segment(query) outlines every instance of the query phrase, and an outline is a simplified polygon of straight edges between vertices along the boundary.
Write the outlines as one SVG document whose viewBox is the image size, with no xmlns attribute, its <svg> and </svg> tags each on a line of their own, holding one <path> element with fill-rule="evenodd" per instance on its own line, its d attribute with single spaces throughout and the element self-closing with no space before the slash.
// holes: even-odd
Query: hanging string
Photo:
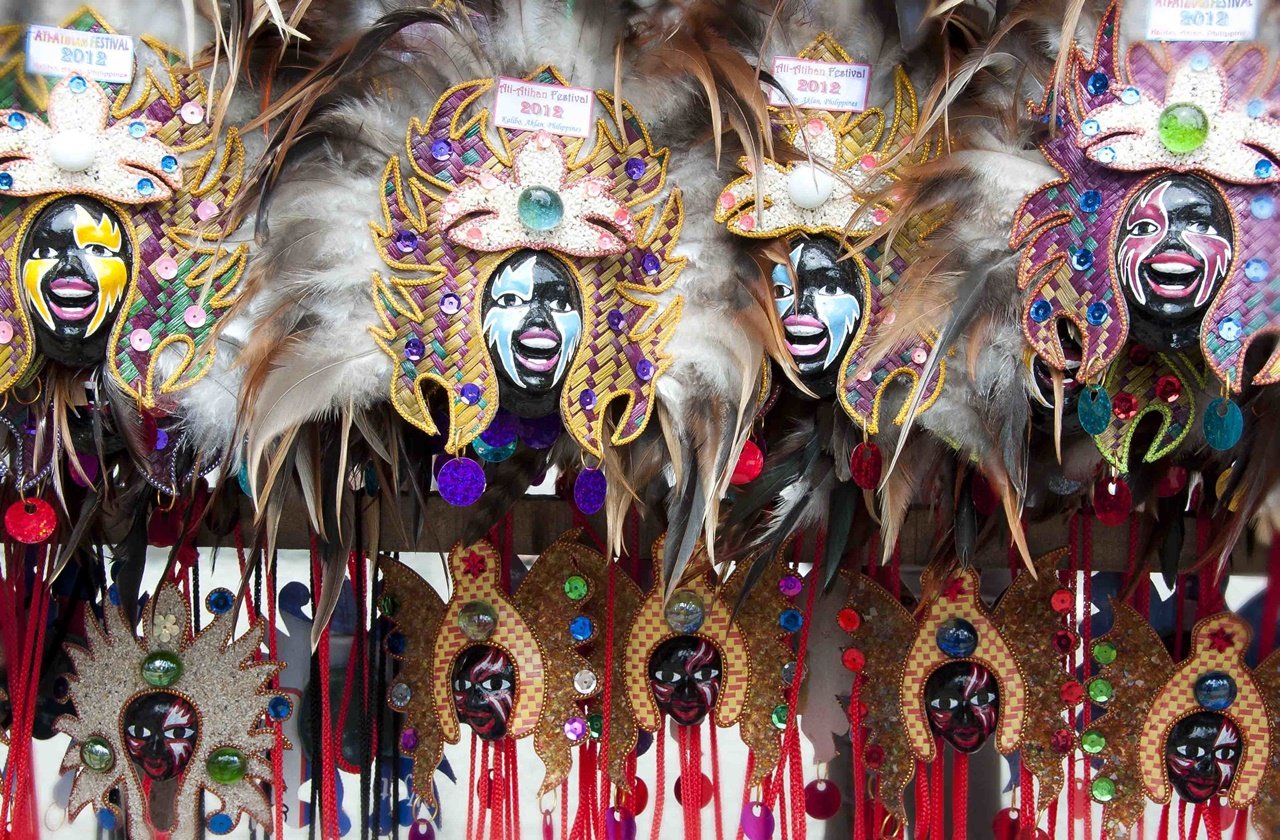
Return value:
<svg viewBox="0 0 1280 840">
<path fill-rule="evenodd" d="M 654 733 L 654 737 L 656 768 L 656 782 L 653 794 L 654 804 L 651 831 L 651 840 L 660 840 L 660 832 L 663 814 L 665 791 L 665 738 L 664 726 L 660 724 L 657 732 Z"/>
<path fill-rule="evenodd" d="M 1083 595 L 1080 620 L 1082 647 L 1083 651 L 1091 651 L 1092 623 L 1092 577 L 1093 567 L 1092 518 L 1086 516 L 1082 521 L 1083 574 L 1082 579 Z M 1082 761 L 1082 771 L 1083 787 L 1086 792 L 1084 799 L 1084 818 L 1083 823 L 1085 838 L 1092 838 L 1093 834 L 1092 826 L 1093 810 L 1091 800 L 1088 794 L 1091 784 L 1091 767 L 1089 761 Z M 1091 723 L 1092 710 L 1090 701 L 1086 698 L 1083 707 L 1083 731 L 1087 731 Z"/>
<path fill-rule="evenodd" d="M 966 840 L 967 836 L 968 809 L 968 755 L 958 751 L 953 754 L 953 785 L 952 800 L 953 804 L 952 827 L 952 840 Z M 1023 815 L 1024 820 L 1027 815 L 1025 809 Z"/>
<path fill-rule="evenodd" d="M 755 771 L 755 757 L 754 750 L 748 748 L 747 757 L 746 770 L 741 801 L 741 806 L 744 811 L 752 800 L 752 791 L 751 780 Z M 743 840 L 744 836 L 743 828 L 740 820 L 735 836 L 735 840 Z"/>
<path fill-rule="evenodd" d="M 865 840 L 867 833 L 865 806 L 865 791 L 866 773 L 864 759 L 865 749 L 864 742 L 862 706 L 862 675 L 855 672 L 852 681 L 849 710 L 852 757 L 851 758 L 853 781 L 853 837 L 857 840 Z"/>
<path fill-rule="evenodd" d="M 713 720 L 708 719 L 709 731 L 712 795 L 713 793 L 713 817 L 716 840 L 724 840 L 722 820 L 722 800 L 721 796 L 717 734 L 717 728 Z"/>
<path fill-rule="evenodd" d="M 942 743 L 935 738 L 935 750 L 936 756 L 931 767 L 932 774 L 931 789 L 933 801 L 930 809 L 934 819 L 930 835 L 937 840 L 942 840 L 945 832 L 945 815 L 942 804 L 945 793 L 944 767 L 945 761 Z"/>
<path fill-rule="evenodd" d="M 284 777 L 283 766 L 284 741 L 283 732 L 284 720 L 274 721 L 274 744 L 271 755 L 272 773 L 273 838 L 284 838 L 284 802 L 287 791 Z M 273 661 L 278 661 L 279 651 L 278 645 L 276 577 L 272 574 L 267 582 L 267 620 L 268 656 Z M 242 550 L 243 543 L 239 523 L 236 524 L 235 533 L 238 550 Z M 273 677 L 272 686 L 274 691 L 280 692 L 280 671 Z M 294 709 L 295 715 L 299 711 Z"/>
<path fill-rule="evenodd" d="M 1024 762 L 1019 762 L 1020 785 L 1019 806 L 1020 821 L 1028 838 L 1034 837 L 1034 832 L 1038 819 L 1038 811 L 1036 806 L 1035 785 L 1034 778 Z"/>
<path fill-rule="evenodd" d="M 1232 832 L 1232 840 L 1247 840 L 1248 834 L 1248 826 L 1250 819 L 1250 809 L 1246 808 L 1236 811 L 1236 814 Z"/>
<path fill-rule="evenodd" d="M 915 776 L 915 812 L 917 828 L 918 840 L 928 840 L 932 826 L 933 820 L 930 810 L 931 799 L 929 787 L 929 765 L 917 760 Z"/>
<path fill-rule="evenodd" d="M 488 812 L 492 804 L 491 751 L 491 741 L 483 740 L 481 744 L 479 775 L 471 780 L 473 796 L 478 802 L 475 834 L 469 834 L 469 838 L 484 839 Z"/>
<path fill-rule="evenodd" d="M 332 715 L 332 702 L 329 677 L 332 665 L 330 654 L 330 641 L 332 621 L 324 627 L 320 636 L 318 651 L 320 666 L 321 724 L 320 742 L 321 748 L 321 814 L 323 833 L 326 838 L 338 837 L 338 808 L 336 782 L 337 766 L 335 744 L 336 734 L 334 730 Z M 312 593 L 319 593 L 322 572 L 316 535 L 311 533 L 312 574 Z M 315 788 L 315 772 L 311 782 Z M 311 823 L 315 823 L 314 812 Z"/>
<path fill-rule="evenodd" d="M 616 629 L 615 593 L 616 589 L 616 562 L 609 562 L 606 579 L 606 614 L 604 644 L 604 675 L 601 737 L 599 742 L 601 758 L 599 762 L 601 775 L 600 786 L 603 792 L 604 804 L 601 808 L 602 820 L 600 827 L 600 837 L 605 837 L 606 827 L 602 821 L 608 819 L 607 814 L 608 799 L 612 786 L 610 777 L 611 763 L 611 722 L 615 687 L 613 682 L 615 649 L 614 640 Z"/>
</svg>

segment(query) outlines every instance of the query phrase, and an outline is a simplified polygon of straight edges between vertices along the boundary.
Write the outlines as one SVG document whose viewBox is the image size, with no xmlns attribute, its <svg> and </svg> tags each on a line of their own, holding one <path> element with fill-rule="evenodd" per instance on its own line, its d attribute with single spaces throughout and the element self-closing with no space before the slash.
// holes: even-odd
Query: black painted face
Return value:
<svg viewBox="0 0 1280 840">
<path fill-rule="evenodd" d="M 19 254 L 23 295 L 36 335 L 37 346 L 44 355 L 66 365 L 84 367 L 100 363 L 105 356 L 108 339 L 129 282 L 132 263 L 131 244 L 124 225 L 113 211 L 93 198 L 74 196 L 57 199 L 41 210 L 28 229 Z"/>
<path fill-rule="evenodd" d="M 194 752 L 198 736 L 199 725 L 194 708 L 182 697 L 165 692 L 156 692 L 143 695 L 133 700 L 126 708 L 123 719 L 125 746 L 134 764 L 149 780 L 158 781 L 173 779 L 183 774 Z"/>
<path fill-rule="evenodd" d="M 657 705 L 662 713 L 669 715 L 678 725 L 695 726 L 701 723 L 715 706 L 721 689 L 722 669 L 721 654 L 712 643 L 694 636 L 676 636 L 661 644 L 650 657 L 649 668 L 650 685 Z"/>
<path fill-rule="evenodd" d="M 495 272 L 483 302 L 483 327 L 486 341 L 498 369 L 503 407 L 521 416 L 544 416 L 555 409 L 560 385 L 580 342 L 582 330 L 582 306 L 575 278 L 569 268 L 557 258 L 544 252 L 523 249 L 507 259 Z"/>
<path fill-rule="evenodd" d="M 1190 344 L 1198 337 L 1199 319 L 1228 274 L 1232 261 L 1233 219 L 1222 197 L 1209 183 L 1193 175 L 1171 174 L 1155 179 L 1135 195 L 1126 208 L 1116 240 L 1115 267 L 1134 316 L 1133 329 L 1138 340 L 1155 348 L 1173 349 Z"/>
<path fill-rule="evenodd" d="M 823 236 L 802 236 L 793 240 L 790 258 L 795 277 L 782 265 L 775 266 L 772 276 L 775 305 L 783 324 L 787 347 L 799 369 L 802 382 L 819 397 L 827 397 L 834 393 L 839 367 L 856 332 L 862 316 L 863 283 L 854 258 L 841 259 L 845 254 L 836 240 Z"/>
<path fill-rule="evenodd" d="M 515 697 L 515 669 L 510 659 L 502 649 L 487 645 L 472 645 L 458 657 L 453 670 L 452 684 L 454 705 L 460 722 L 468 724 L 480 739 L 490 741 L 498 740 L 506 735 Z"/>
<path fill-rule="evenodd" d="M 1241 754 L 1241 741 L 1238 730 L 1230 719 L 1218 712 L 1200 712 L 1182 719 L 1171 730 L 1165 745 L 1165 758 L 1170 780 L 1180 796 L 1188 802 L 1200 803 L 1227 791 L 1235 777 Z"/>
<path fill-rule="evenodd" d="M 999 711 L 999 697 L 997 683 L 985 667 L 975 663 L 960 661 L 944 664 L 931 674 L 925 685 L 925 700 L 930 726 L 934 733 L 963 753 L 972 753 L 980 749 L 995 729 Z"/>
</svg>

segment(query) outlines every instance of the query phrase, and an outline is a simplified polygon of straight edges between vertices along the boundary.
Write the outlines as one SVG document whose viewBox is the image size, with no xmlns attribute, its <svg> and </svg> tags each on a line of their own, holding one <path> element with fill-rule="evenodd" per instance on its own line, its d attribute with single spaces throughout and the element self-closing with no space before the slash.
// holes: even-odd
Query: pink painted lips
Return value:
<svg viewBox="0 0 1280 840">
<path fill-rule="evenodd" d="M 534 328 L 526 330 L 518 335 L 516 340 L 517 348 L 516 357 L 520 364 L 531 371 L 542 373 L 553 371 L 559 362 L 561 341 L 560 336 L 554 331 Z"/>
<path fill-rule="evenodd" d="M 1164 251 L 1151 256 L 1142 262 L 1145 279 L 1154 291 L 1165 298 L 1180 298 L 1190 296 L 1195 290 L 1198 278 L 1202 275 L 1203 267 L 1202 261 L 1188 253 L 1179 251 Z"/>
<path fill-rule="evenodd" d="M 818 355 L 825 349 L 829 341 L 827 327 L 823 322 L 811 316 L 794 314 L 783 319 L 784 331 L 786 335 L 786 345 L 790 353 L 797 358 L 806 358 Z"/>
<path fill-rule="evenodd" d="M 65 321 L 77 321 L 86 319 L 92 316 L 96 310 L 98 304 L 96 287 L 85 279 L 77 277 L 58 277 L 49 282 L 46 295 L 52 312 L 58 318 Z"/>
</svg>

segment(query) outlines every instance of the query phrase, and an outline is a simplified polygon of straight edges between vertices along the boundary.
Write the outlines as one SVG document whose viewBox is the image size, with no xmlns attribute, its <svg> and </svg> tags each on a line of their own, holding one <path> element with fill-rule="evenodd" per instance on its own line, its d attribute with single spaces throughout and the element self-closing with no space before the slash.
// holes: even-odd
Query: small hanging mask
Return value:
<svg viewBox="0 0 1280 840">
<path fill-rule="evenodd" d="M 1234 723 L 1222 714 L 1213 712 L 1198 712 L 1179 721 L 1170 732 L 1165 749 L 1166 768 L 1171 782 L 1179 795 L 1188 802 L 1199 803 L 1226 792 L 1234 779 L 1241 752 L 1240 735 Z"/>
<path fill-rule="evenodd" d="M 462 652 L 454 666 L 452 684 L 454 706 L 460 722 L 468 724 L 481 740 L 493 741 L 506 736 L 508 721 L 515 701 L 516 679 L 514 666 L 509 656 L 499 648 L 487 645 L 473 645 Z"/>
<path fill-rule="evenodd" d="M 925 687 L 925 701 L 930 727 L 933 732 L 961 752 L 972 753 L 981 748 L 995 729 L 999 712 L 999 698 L 998 685 L 988 670 L 980 664 L 967 662 L 951 662 L 939 668 L 929 677 Z"/>
<path fill-rule="evenodd" d="M 676 636 L 661 644 L 651 656 L 649 665 L 650 687 L 659 710 L 683 726 L 698 726 L 706 717 L 718 702 L 723 667 L 718 649 L 709 641 L 693 636 Z"/>
</svg>

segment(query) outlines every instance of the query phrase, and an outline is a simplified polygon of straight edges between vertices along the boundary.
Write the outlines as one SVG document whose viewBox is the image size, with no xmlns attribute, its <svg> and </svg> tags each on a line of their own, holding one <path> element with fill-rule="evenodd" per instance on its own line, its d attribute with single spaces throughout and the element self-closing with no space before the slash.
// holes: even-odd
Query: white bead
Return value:
<svg viewBox="0 0 1280 840">
<path fill-rule="evenodd" d="M 97 141 L 93 136 L 85 132 L 73 129 L 60 131 L 52 136 L 48 145 L 50 158 L 60 169 L 71 172 L 80 172 L 89 169 L 93 164 L 97 155 Z"/>
<path fill-rule="evenodd" d="M 831 196 L 835 185 L 834 178 L 827 172 L 808 163 L 796 163 L 787 176 L 787 189 L 792 202 L 799 207 L 811 210 L 821 207 Z"/>
</svg>

